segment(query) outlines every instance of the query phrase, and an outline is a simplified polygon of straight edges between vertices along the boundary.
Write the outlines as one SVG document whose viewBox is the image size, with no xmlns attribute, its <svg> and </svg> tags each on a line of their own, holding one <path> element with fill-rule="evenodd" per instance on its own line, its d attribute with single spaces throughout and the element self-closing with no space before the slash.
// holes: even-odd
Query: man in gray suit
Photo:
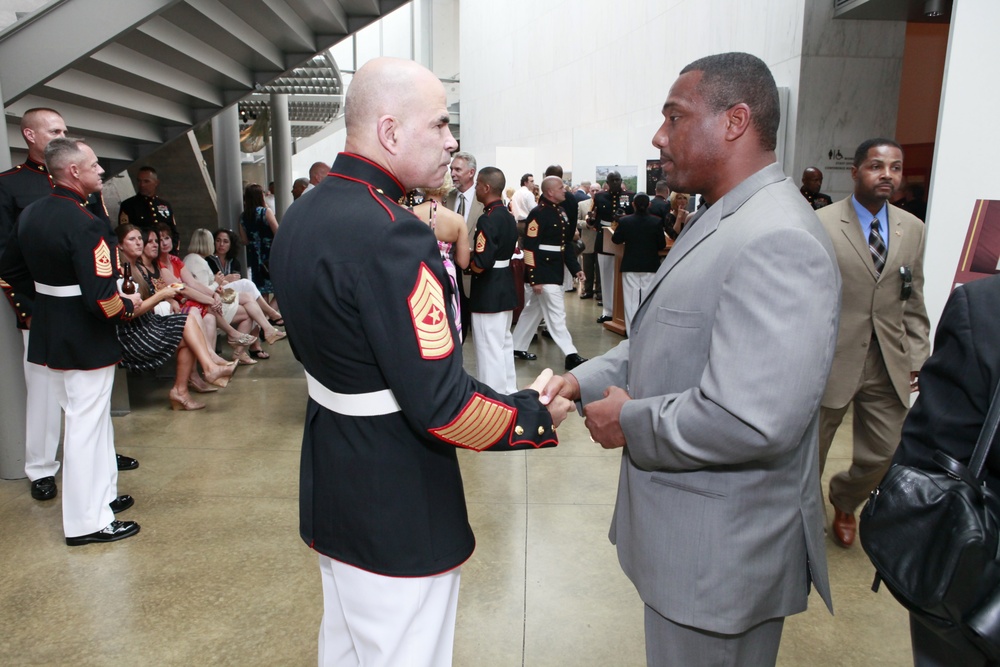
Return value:
<svg viewBox="0 0 1000 667">
<path fill-rule="evenodd" d="M 605 354 L 548 383 L 543 401 L 556 393 L 581 402 L 591 437 L 606 448 L 624 447 L 616 509 L 610 533 L 622 567 L 645 603 L 646 654 L 649 665 L 774 665 L 785 616 L 805 610 L 811 583 L 830 607 L 817 453 L 818 412 L 836 343 L 840 280 L 831 241 L 794 184 L 783 174 L 774 152 L 780 113 L 775 83 L 766 65 L 753 55 L 731 53 L 705 57 L 685 67 L 671 89 L 662 111 L 665 120 L 653 139 L 671 190 L 701 193 L 710 205 L 693 215 L 658 271 L 633 320 L 631 338 Z"/>
<path fill-rule="evenodd" d="M 474 247 L 474 237 L 477 223 L 484 210 L 483 205 L 477 200 L 475 192 L 475 179 L 477 172 L 477 160 L 471 153 L 459 151 L 453 155 L 450 167 L 450 174 L 454 186 L 445 199 L 445 205 L 465 218 L 470 248 Z M 471 331 L 471 308 L 468 299 L 471 294 L 471 275 L 461 273 L 461 308 L 463 331 Z"/>
</svg>

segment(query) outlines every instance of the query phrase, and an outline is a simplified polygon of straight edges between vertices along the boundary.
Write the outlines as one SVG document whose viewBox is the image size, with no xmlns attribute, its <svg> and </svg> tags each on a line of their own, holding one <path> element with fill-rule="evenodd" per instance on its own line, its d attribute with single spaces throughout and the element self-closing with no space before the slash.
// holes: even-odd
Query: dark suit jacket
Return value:
<svg viewBox="0 0 1000 667">
<path fill-rule="evenodd" d="M 989 408 L 991 398 L 1000 380 L 1000 291 L 1000 274 L 960 286 L 952 294 L 945 307 L 936 333 L 934 352 L 921 369 L 919 378 L 920 393 L 904 424 L 902 439 L 893 462 L 909 465 L 936 472 L 941 470 L 932 461 L 934 451 L 941 450 L 963 463 L 968 463 Z M 987 485 L 996 493 L 1000 493 L 1000 449 L 994 446 L 987 461 Z"/>
</svg>

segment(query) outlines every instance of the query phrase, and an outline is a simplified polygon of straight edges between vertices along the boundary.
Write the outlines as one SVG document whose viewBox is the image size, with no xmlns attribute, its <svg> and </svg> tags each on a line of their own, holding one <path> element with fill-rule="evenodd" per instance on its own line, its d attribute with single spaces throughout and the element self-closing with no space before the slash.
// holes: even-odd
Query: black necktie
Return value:
<svg viewBox="0 0 1000 667">
<path fill-rule="evenodd" d="M 886 247 L 879 230 L 879 223 L 877 218 L 871 222 L 870 231 L 868 242 L 874 265 L 877 277 L 879 277 L 885 265 L 886 257 Z"/>
<path fill-rule="evenodd" d="M 465 195 L 461 193 L 458 196 L 459 200 L 459 204 L 457 209 L 457 213 L 464 216 L 465 210 Z"/>
</svg>

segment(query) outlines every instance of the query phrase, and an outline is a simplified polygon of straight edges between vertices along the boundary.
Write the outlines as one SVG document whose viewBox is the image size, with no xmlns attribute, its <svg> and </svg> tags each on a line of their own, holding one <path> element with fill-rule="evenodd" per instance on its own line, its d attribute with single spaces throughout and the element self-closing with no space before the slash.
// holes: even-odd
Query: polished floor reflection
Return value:
<svg viewBox="0 0 1000 667">
<path fill-rule="evenodd" d="M 59 501 L 33 501 L 26 480 L 0 481 L 0 629 L 0 665 L 315 665 L 316 635 L 322 606 L 317 559 L 297 536 L 298 453 L 306 393 L 302 372 L 285 342 L 270 347 L 273 358 L 241 369 L 227 390 L 197 398 L 209 404 L 205 411 L 172 413 L 167 400 L 168 380 L 142 379 L 132 384 L 132 414 L 114 420 L 119 452 L 140 458 L 141 468 L 120 474 L 119 492 L 135 495 L 136 505 L 119 517 L 140 522 L 141 534 L 119 543 L 70 548 L 62 540 Z M 605 451 L 590 441 L 581 419 L 571 417 L 560 430 L 562 444 L 555 449 L 526 453 L 490 454 L 460 453 L 477 551 L 463 569 L 454 663 L 461 667 L 644 665 L 641 601 L 619 568 L 607 535 L 617 481 L 620 453 Z M 778 663 L 784 666 L 910 665 L 906 615 L 887 592 L 871 593 L 872 568 L 859 547 L 843 550 L 827 540 L 836 614 L 832 617 L 814 594 L 808 612 L 787 620 Z M 582 356 L 598 355 L 621 340 L 593 322 L 600 313 L 595 303 L 567 295 L 568 324 Z M 539 361 L 517 363 L 522 386 L 547 365 L 561 372 L 564 355 L 545 338 L 531 347 Z M 844 428 L 833 446 L 827 475 L 847 467 L 849 427 Z M 474 355 L 468 346 L 465 367 L 474 369 Z"/>
</svg>

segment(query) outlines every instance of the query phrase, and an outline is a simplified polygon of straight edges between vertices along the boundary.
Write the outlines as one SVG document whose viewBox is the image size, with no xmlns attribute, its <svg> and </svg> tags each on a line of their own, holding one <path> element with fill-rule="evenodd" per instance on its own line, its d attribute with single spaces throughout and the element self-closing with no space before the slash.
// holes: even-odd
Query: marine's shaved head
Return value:
<svg viewBox="0 0 1000 667">
<path fill-rule="evenodd" d="M 365 157 L 381 166 L 397 178 L 407 191 L 417 187 L 439 187 L 450 164 L 450 154 L 458 147 L 448 127 L 450 118 L 447 108 L 444 87 L 431 71 L 412 61 L 393 58 L 378 58 L 370 61 L 360 68 L 350 83 L 345 97 L 345 124 L 347 132 L 345 150 Z"/>
</svg>

